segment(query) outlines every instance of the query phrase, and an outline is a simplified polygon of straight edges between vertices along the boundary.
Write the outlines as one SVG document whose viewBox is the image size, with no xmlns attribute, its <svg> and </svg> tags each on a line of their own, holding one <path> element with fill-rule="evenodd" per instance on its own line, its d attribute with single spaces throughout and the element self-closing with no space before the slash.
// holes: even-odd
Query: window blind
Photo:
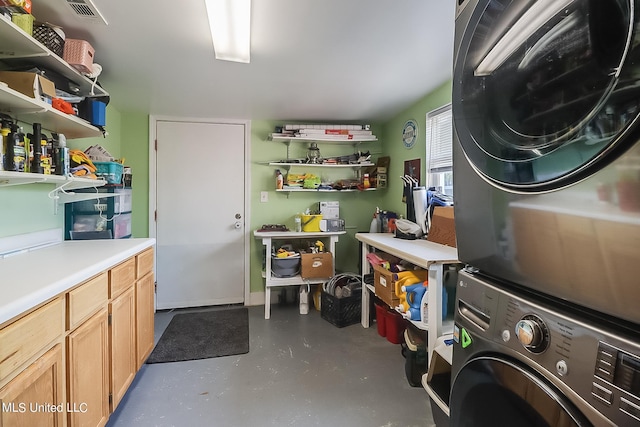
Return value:
<svg viewBox="0 0 640 427">
<path fill-rule="evenodd" d="M 426 128 L 427 168 L 428 173 L 433 173 L 444 172 L 452 170 L 453 161 L 452 148 L 452 118 L 451 103 L 442 107 L 427 113 L 426 124 Z"/>
</svg>

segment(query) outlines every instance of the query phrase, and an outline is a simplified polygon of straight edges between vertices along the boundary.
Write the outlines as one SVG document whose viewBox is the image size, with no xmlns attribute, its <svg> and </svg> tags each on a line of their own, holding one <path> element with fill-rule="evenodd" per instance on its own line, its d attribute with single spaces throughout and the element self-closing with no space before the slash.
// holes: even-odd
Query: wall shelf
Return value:
<svg viewBox="0 0 640 427">
<path fill-rule="evenodd" d="M 351 192 L 374 191 L 378 188 L 369 188 L 364 190 L 352 189 L 336 190 L 338 189 L 315 189 L 293 188 L 285 188 L 281 189 L 274 190 L 277 192 L 293 193 L 308 192 L 336 193 Z"/>
<path fill-rule="evenodd" d="M 287 136 L 271 135 L 270 138 L 274 141 L 280 141 L 285 143 L 294 142 L 319 142 L 331 144 L 344 145 L 356 145 L 363 142 L 373 142 L 378 141 L 377 137 L 373 135 L 369 136 L 358 136 L 351 139 L 338 139 L 330 137 L 323 137 L 321 134 L 317 137 L 295 137 Z"/>
<path fill-rule="evenodd" d="M 99 187 L 106 184 L 106 180 L 66 176 L 30 173 L 7 171 L 0 171 L 0 186 L 8 186 L 28 184 L 54 184 L 59 187 L 64 186 L 64 190 L 70 190 L 84 188 Z"/>
<path fill-rule="evenodd" d="M 17 120 L 31 124 L 35 122 L 41 123 L 43 128 L 55 132 L 64 134 L 69 139 L 89 137 L 97 137 L 103 135 L 100 130 L 79 117 L 67 114 L 55 109 L 50 105 L 43 101 L 34 99 L 12 89 L 0 82 L 0 110 Z"/>
<path fill-rule="evenodd" d="M 69 79 L 79 87 L 79 96 L 108 96 L 107 92 L 88 78 L 79 72 L 65 61 L 41 43 L 29 35 L 11 21 L 4 18 L 0 17 L 0 60 L 7 62 L 28 59 L 30 63 L 41 66 L 58 73 Z"/>
</svg>

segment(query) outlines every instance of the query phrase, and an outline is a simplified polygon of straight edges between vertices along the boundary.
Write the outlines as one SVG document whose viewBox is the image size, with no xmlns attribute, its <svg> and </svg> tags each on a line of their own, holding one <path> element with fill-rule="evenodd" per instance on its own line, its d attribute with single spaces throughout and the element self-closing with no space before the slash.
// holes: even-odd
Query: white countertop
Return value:
<svg viewBox="0 0 640 427">
<path fill-rule="evenodd" d="M 134 239 L 117 239 L 65 241 L 55 245 L 0 259 L 0 324 L 62 293 L 101 272 L 106 270 L 155 244 L 155 238 L 136 238 Z"/>
<path fill-rule="evenodd" d="M 391 233 L 356 233 L 355 238 L 374 247 L 408 261 L 415 265 L 425 268 L 429 268 L 429 265 L 434 262 L 451 263 L 457 263 L 458 254 L 456 248 L 420 239 L 414 240 L 406 240 L 397 238 Z"/>
</svg>

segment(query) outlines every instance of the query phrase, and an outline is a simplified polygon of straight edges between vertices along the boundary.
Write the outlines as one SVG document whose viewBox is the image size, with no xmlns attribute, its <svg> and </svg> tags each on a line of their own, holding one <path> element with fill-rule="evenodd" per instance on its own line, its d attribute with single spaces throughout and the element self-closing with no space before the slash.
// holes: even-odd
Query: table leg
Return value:
<svg viewBox="0 0 640 427">
<path fill-rule="evenodd" d="M 365 283 L 364 282 L 364 275 L 369 274 L 370 270 L 369 264 L 367 259 L 367 255 L 369 250 L 368 244 L 362 242 L 362 256 L 361 260 L 362 276 L 362 287 L 361 310 L 361 325 L 365 328 L 369 328 L 370 324 L 370 315 L 369 311 L 370 307 L 370 292 Z"/>
<path fill-rule="evenodd" d="M 270 319 L 270 307 L 271 301 L 270 303 L 271 297 L 271 288 L 266 286 L 265 287 L 265 319 Z"/>
</svg>

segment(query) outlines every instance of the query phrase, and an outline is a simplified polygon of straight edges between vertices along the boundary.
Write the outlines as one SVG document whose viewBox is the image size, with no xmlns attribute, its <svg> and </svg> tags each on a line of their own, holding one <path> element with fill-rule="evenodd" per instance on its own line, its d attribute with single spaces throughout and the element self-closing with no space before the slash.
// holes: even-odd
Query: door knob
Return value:
<svg viewBox="0 0 640 427">
<path fill-rule="evenodd" d="M 240 229 L 242 227 L 242 223 L 240 221 L 236 221 L 238 222 L 235 222 L 234 226 L 236 229 Z"/>
<path fill-rule="evenodd" d="M 235 219 L 239 219 L 238 220 L 242 218 L 242 217 L 240 213 L 236 213 L 235 215 Z"/>
</svg>

